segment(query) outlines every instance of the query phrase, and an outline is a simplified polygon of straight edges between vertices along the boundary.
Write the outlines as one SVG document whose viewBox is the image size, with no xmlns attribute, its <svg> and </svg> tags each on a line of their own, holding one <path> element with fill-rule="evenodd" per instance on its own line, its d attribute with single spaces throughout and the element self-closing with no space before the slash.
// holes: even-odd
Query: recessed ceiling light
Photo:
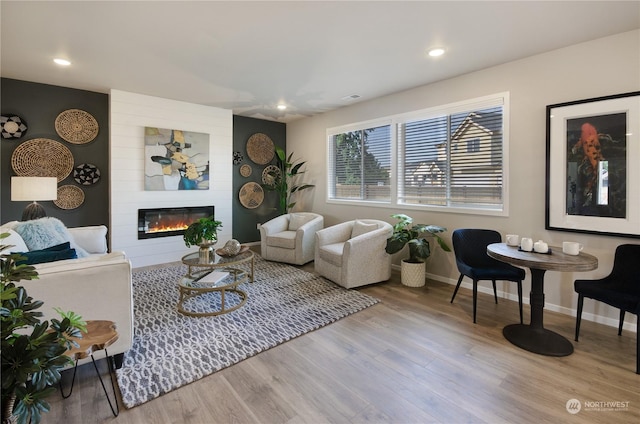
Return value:
<svg viewBox="0 0 640 424">
<path fill-rule="evenodd" d="M 277 107 L 277 109 L 282 110 L 286 110 L 287 108 L 288 107 L 284 104 L 278 104 Z"/>
<path fill-rule="evenodd" d="M 361 97 L 361 96 L 357 94 L 353 94 L 341 98 L 341 100 L 348 101 L 357 99 Z"/>
<path fill-rule="evenodd" d="M 441 48 L 436 48 L 428 51 L 428 55 L 432 57 L 437 57 L 443 55 L 445 51 Z"/>
<path fill-rule="evenodd" d="M 71 62 L 68 60 L 60 58 L 55 58 L 54 61 L 57 64 L 63 66 L 67 66 L 71 65 Z"/>
</svg>

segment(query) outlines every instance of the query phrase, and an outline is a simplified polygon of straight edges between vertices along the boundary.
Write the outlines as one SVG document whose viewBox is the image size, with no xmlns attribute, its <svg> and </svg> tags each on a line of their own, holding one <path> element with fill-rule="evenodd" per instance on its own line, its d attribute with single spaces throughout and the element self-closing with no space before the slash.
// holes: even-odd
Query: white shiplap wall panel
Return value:
<svg viewBox="0 0 640 424">
<path fill-rule="evenodd" d="M 223 244 L 232 237 L 232 121 L 232 111 L 116 90 L 110 90 L 110 121 L 111 147 L 110 151 L 111 175 L 110 197 L 111 201 L 111 216 L 110 229 L 112 250 L 124 250 L 135 268 L 145 266 L 177 261 L 184 255 L 196 248 L 186 249 L 181 236 L 141 240 L 137 240 L 137 210 L 144 208 L 215 205 L 215 218 L 224 223 L 219 235 L 219 243 Z M 205 191 L 144 191 L 144 128 L 148 126 L 206 133 L 210 135 L 210 170 L 211 188 Z"/>
</svg>

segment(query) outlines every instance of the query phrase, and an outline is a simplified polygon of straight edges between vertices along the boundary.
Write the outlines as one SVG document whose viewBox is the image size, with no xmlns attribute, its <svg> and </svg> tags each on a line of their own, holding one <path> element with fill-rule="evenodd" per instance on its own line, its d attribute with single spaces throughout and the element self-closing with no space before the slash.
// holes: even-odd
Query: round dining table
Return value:
<svg viewBox="0 0 640 424">
<path fill-rule="evenodd" d="M 566 356 L 573 353 L 573 345 L 568 339 L 561 335 L 545 328 L 543 324 L 544 298 L 544 275 L 547 270 L 566 272 L 574 272 L 589 271 L 598 268 L 598 260 L 595 256 L 582 252 L 577 255 L 571 255 L 563 253 L 562 248 L 550 246 L 548 253 L 542 253 L 522 251 L 518 246 L 509 246 L 504 243 L 495 243 L 487 246 L 487 254 L 493 258 L 516 266 L 527 267 L 531 270 L 531 291 L 530 295 L 531 315 L 530 324 L 515 324 L 507 325 L 503 330 L 503 336 L 513 344 L 523 349 L 536 353 L 549 356 Z"/>
</svg>

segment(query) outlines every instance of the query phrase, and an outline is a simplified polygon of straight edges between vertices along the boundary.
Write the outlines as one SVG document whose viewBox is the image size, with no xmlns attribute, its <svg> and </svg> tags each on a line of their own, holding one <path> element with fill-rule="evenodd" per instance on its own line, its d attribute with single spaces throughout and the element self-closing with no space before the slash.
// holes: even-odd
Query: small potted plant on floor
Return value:
<svg viewBox="0 0 640 424">
<path fill-rule="evenodd" d="M 398 220 L 393 229 L 393 234 L 387 241 L 385 251 L 391 255 L 400 251 L 407 245 L 409 246 L 409 259 L 402 259 L 401 268 L 401 278 L 402 284 L 412 287 L 422 287 L 425 283 L 426 268 L 425 261 L 431 254 L 431 247 L 427 237 L 433 237 L 444 251 L 450 252 L 451 250 L 443 239 L 437 234 L 446 231 L 446 228 L 440 226 L 420 224 L 413 224 L 413 219 L 405 214 L 395 214 L 391 216 Z"/>
<path fill-rule="evenodd" d="M 201 259 L 207 262 L 212 258 L 213 246 L 217 241 L 217 230 L 222 227 L 222 222 L 215 220 L 213 216 L 210 217 L 201 218 L 189 225 L 184 234 L 183 237 L 186 247 L 190 247 L 193 245 L 200 245 L 200 255 Z"/>
<path fill-rule="evenodd" d="M 63 354 L 76 343 L 71 341 L 69 337 L 82 337 L 81 330 L 85 332 L 85 324 L 81 317 L 73 313 L 56 310 L 61 316 L 62 320 L 41 321 L 42 312 L 36 311 L 44 303 L 28 296 L 24 287 L 14 284 L 21 280 L 38 279 L 38 274 L 33 266 L 19 263 L 24 257 L 18 253 L 0 254 L 0 298 L 3 304 L 0 310 L 2 359 L 1 363 L 2 411 L 2 423 L 40 423 L 43 412 L 48 412 L 50 407 L 45 398 L 55 391 L 60 378 L 60 371 L 68 364 L 73 364 L 72 359 Z M 0 244 L 0 252 L 10 246 Z M 2 233 L 0 240 L 6 237 L 9 233 Z"/>
</svg>

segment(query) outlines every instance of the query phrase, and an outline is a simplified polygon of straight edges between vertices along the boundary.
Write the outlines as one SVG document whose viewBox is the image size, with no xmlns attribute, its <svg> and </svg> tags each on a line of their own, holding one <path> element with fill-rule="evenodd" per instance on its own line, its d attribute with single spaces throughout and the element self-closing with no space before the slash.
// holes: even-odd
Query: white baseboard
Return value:
<svg viewBox="0 0 640 424">
<path fill-rule="evenodd" d="M 619 323 L 618 319 L 616 319 L 590 313 L 583 312 L 582 317 L 583 320 L 590 321 L 617 328 Z M 574 308 L 569 308 L 562 306 L 549 303 L 545 303 L 544 308 L 548 310 L 567 315 L 572 317 L 576 317 L 578 311 Z M 437 281 L 446 283 L 455 287 L 457 280 L 426 272 L 427 278 Z M 508 293 L 498 290 L 498 296 L 507 299 L 517 302 L 517 295 L 512 293 Z M 624 329 L 637 333 L 637 324 L 625 321 Z M 478 291 L 486 294 L 493 295 L 492 287 L 485 287 L 478 285 Z M 472 283 L 466 279 L 462 282 L 461 287 L 472 290 Z M 523 304 L 530 304 L 530 299 L 523 294 Z M 400 272 L 400 266 L 395 264 L 391 267 L 398 272 Z"/>
</svg>

